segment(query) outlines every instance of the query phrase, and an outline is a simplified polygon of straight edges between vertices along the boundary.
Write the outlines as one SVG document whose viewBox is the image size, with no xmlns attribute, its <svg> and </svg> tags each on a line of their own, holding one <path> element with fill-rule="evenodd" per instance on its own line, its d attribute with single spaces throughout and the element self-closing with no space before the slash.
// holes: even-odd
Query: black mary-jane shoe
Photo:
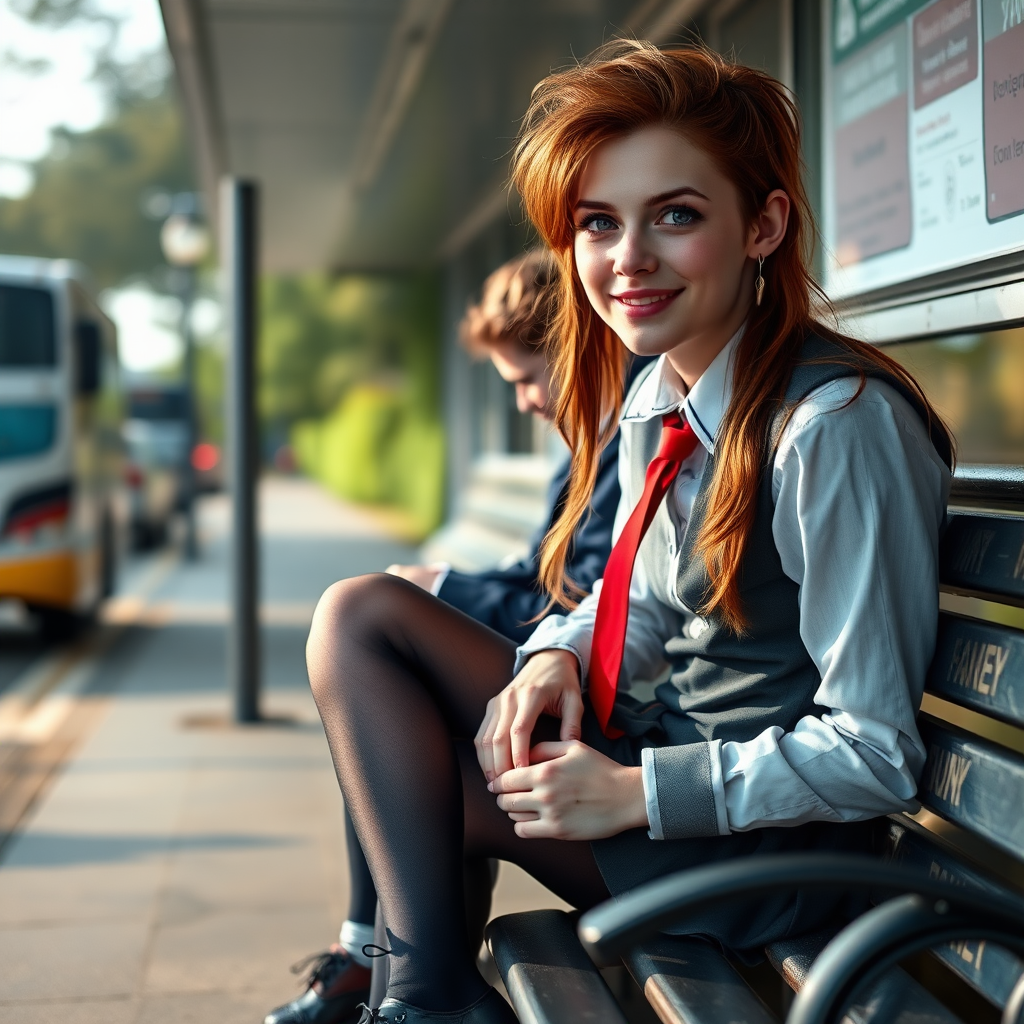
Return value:
<svg viewBox="0 0 1024 1024">
<path fill-rule="evenodd" d="M 363 1014 L 357 1024 L 517 1024 L 517 1018 L 509 1005 L 496 990 L 491 989 L 481 998 L 466 1008 L 455 1011 L 431 1011 L 422 1009 L 392 998 L 386 998 L 379 1008 L 373 1009 L 364 1005 Z"/>
</svg>

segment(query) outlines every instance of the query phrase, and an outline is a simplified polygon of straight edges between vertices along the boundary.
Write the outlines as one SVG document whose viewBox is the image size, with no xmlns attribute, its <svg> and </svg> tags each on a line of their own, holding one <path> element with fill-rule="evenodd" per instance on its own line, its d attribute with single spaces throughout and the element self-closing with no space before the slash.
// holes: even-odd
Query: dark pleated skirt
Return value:
<svg viewBox="0 0 1024 1024">
<path fill-rule="evenodd" d="M 613 896 L 623 895 L 643 884 L 683 870 L 746 856 L 812 851 L 868 854 L 877 848 L 879 831 L 876 821 L 851 824 L 816 822 L 788 828 L 765 828 L 726 835 L 676 840 L 652 840 L 645 829 L 634 829 L 590 844 L 605 882 Z M 765 944 L 847 922 L 867 908 L 864 894 L 830 893 L 817 889 L 804 892 L 771 892 L 755 900 L 730 901 L 699 916 L 688 918 L 669 930 L 676 934 L 704 935 L 751 962 L 761 961 Z M 611 741 L 604 736 L 587 702 L 583 725 L 583 741 L 621 764 L 640 766 L 642 748 L 664 744 L 664 732 L 654 724 L 642 735 L 627 735 Z"/>
</svg>

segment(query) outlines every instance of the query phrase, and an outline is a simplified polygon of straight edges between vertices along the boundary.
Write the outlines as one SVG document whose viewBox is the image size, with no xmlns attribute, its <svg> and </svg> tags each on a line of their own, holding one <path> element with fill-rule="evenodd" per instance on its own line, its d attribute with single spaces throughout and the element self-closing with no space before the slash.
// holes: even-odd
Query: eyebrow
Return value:
<svg viewBox="0 0 1024 1024">
<path fill-rule="evenodd" d="M 665 201 L 685 195 L 691 195 L 709 201 L 708 197 L 695 188 L 688 186 L 682 187 L 658 194 L 647 201 L 645 205 L 650 206 L 656 206 Z"/>
<path fill-rule="evenodd" d="M 671 199 L 687 195 L 694 196 L 709 201 L 708 197 L 695 188 L 688 186 L 684 186 L 655 195 L 643 204 L 649 207 L 653 207 Z M 581 200 L 576 204 L 575 209 L 612 210 L 613 206 L 607 203 L 591 200 Z"/>
</svg>

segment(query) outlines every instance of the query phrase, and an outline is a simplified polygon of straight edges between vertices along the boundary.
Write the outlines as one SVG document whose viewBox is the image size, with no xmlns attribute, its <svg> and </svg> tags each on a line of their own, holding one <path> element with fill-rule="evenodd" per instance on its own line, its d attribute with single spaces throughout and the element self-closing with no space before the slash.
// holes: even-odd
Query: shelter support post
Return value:
<svg viewBox="0 0 1024 1024">
<path fill-rule="evenodd" d="M 234 717 L 236 722 L 254 722 L 260 719 L 259 696 L 260 692 L 259 577 L 256 508 L 256 480 L 258 461 L 258 435 L 255 412 L 255 373 L 257 334 L 258 240 L 257 233 L 258 191 L 254 183 L 226 177 L 221 186 L 221 208 L 223 220 L 222 250 L 229 324 L 226 433 L 229 487 L 231 496 L 230 565 L 230 607 L 227 660 L 230 687 L 234 701 Z"/>
<path fill-rule="evenodd" d="M 198 560 L 199 556 L 196 516 L 197 478 L 193 457 L 197 442 L 198 422 L 195 340 L 192 324 L 192 311 L 196 295 L 197 273 L 194 267 L 178 268 L 182 304 L 181 333 L 184 344 L 184 373 L 186 416 L 186 442 L 182 465 L 183 477 L 185 533 L 184 550 L 186 560 L 193 562 Z"/>
</svg>

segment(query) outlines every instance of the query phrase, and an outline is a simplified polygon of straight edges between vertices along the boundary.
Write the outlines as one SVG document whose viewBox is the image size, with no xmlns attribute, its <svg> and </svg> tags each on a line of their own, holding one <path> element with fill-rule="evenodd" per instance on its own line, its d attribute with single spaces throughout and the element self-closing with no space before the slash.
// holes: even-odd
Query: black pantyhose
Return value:
<svg viewBox="0 0 1024 1024">
<path fill-rule="evenodd" d="M 397 576 L 375 575 L 344 581 L 331 588 L 318 605 L 306 650 L 310 680 L 328 738 L 343 795 L 376 886 L 392 952 L 388 995 L 428 1010 L 456 1010 L 482 996 L 486 986 L 475 967 L 475 949 L 466 932 L 463 886 L 464 861 L 491 857 L 515 862 L 576 907 L 588 907 L 608 896 L 588 843 L 517 838 L 511 820 L 498 809 L 475 759 L 472 741 L 489 699 L 510 681 L 514 658 L 514 644 Z"/>
<path fill-rule="evenodd" d="M 350 815 L 346 809 L 344 814 L 345 822 L 346 843 L 349 866 L 350 893 L 347 919 L 353 922 L 373 926 L 377 901 L 377 895 L 372 876 L 361 847 Z"/>
</svg>

